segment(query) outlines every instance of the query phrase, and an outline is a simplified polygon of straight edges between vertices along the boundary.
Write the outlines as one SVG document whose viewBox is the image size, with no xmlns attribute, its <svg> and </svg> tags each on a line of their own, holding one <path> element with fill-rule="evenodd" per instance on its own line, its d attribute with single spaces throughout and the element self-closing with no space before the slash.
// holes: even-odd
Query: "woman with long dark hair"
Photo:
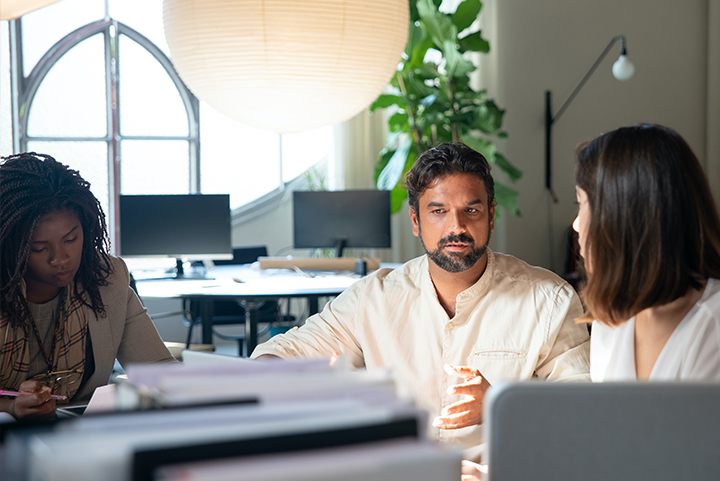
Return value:
<svg viewBox="0 0 720 481">
<path fill-rule="evenodd" d="M 105 216 L 88 183 L 78 173 L 49 156 L 35 153 L 24 153 L 4 158 L 0 164 L 0 389 L 28 394 L 0 397 L 0 412 L 7 412 L 19 419 L 54 415 L 58 396 L 73 402 L 87 401 L 97 387 L 108 383 L 115 359 L 123 363 L 173 362 L 173 358 L 163 343 L 137 296 L 129 286 L 129 273 L 123 261 L 108 254 L 108 241 Z"/>
<path fill-rule="evenodd" d="M 686 142 L 673 130 L 657 125 L 639 125 L 617 129 L 582 145 L 576 150 L 576 189 L 579 211 L 572 227 L 578 232 L 581 252 L 587 273 L 587 283 L 581 293 L 586 307 L 586 320 L 593 321 L 591 341 L 591 376 L 594 381 L 647 379 L 654 380 L 720 380 L 720 220 L 706 177 L 699 162 Z"/>
</svg>

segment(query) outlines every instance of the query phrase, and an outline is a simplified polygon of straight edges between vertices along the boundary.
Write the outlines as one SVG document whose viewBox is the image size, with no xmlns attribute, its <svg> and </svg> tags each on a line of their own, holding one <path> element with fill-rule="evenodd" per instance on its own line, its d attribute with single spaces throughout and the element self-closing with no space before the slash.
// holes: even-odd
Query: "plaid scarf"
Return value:
<svg viewBox="0 0 720 481">
<path fill-rule="evenodd" d="M 81 300 L 72 296 L 73 289 L 66 288 L 60 292 L 66 298 L 60 304 L 65 306 L 60 315 L 60 325 L 55 331 L 55 350 L 53 354 L 53 371 L 76 370 L 80 372 L 84 371 L 88 329 L 86 310 Z M 0 316 L 0 389 L 18 390 L 21 384 L 27 379 L 30 361 L 30 351 L 29 346 L 32 335 L 28 321 L 17 327 L 12 326 L 6 316 Z M 80 381 L 68 385 L 60 383 L 56 384 L 53 389 L 53 394 L 65 395 L 70 400 L 81 386 Z M 26 290 L 23 283 L 23 295 Z"/>
</svg>

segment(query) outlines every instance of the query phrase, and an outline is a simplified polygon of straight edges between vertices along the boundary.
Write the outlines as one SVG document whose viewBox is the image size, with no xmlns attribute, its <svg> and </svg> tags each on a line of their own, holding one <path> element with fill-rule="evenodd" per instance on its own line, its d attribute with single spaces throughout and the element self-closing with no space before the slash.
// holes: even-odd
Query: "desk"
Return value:
<svg viewBox="0 0 720 481">
<path fill-rule="evenodd" d="M 201 308 L 200 316 L 202 323 L 202 343 L 212 344 L 212 332 L 213 300 L 235 300 L 242 303 L 246 310 L 245 328 L 246 336 L 246 356 L 250 355 L 256 346 L 259 314 L 258 310 L 262 301 L 301 297 L 309 299 L 310 315 L 318 312 L 318 298 L 324 296 L 337 296 L 361 277 L 350 273 L 317 273 L 311 278 L 286 269 L 277 269 L 261 270 L 251 265 L 217 266 L 208 272 L 208 276 L 215 279 L 142 279 L 142 275 L 137 276 L 137 287 L 140 297 L 165 298 L 175 298 L 199 301 Z"/>
</svg>

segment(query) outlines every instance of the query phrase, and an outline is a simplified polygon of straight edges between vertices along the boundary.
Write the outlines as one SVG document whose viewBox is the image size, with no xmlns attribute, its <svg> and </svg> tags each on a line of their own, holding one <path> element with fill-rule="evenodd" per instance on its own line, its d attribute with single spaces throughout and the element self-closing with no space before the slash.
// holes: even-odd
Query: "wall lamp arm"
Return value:
<svg viewBox="0 0 720 481">
<path fill-rule="evenodd" d="M 617 41 L 621 41 L 621 57 L 626 55 L 626 39 L 624 35 L 618 35 L 612 39 L 577 86 L 562 105 L 555 115 L 552 114 L 552 94 L 550 90 L 545 91 L 545 187 L 549 192 L 554 203 L 558 203 L 558 199 L 552 186 L 552 166 L 551 155 L 552 133 L 552 126 L 556 122 L 592 75 Z"/>
</svg>

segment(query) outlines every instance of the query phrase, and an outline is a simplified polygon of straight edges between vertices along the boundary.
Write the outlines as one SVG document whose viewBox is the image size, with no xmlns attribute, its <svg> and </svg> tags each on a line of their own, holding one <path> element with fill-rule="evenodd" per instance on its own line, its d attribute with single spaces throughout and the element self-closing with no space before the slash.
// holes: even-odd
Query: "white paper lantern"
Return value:
<svg viewBox="0 0 720 481">
<path fill-rule="evenodd" d="M 381 92 L 395 71 L 406 43 L 409 17 L 407 0 L 164 0 L 164 27 L 173 62 L 181 78 L 196 96 L 227 116 L 243 123 L 284 133 L 301 131 L 346 120 L 367 107 Z"/>
<path fill-rule="evenodd" d="M 17 18 L 32 11 L 59 1 L 57 0 L 0 0 L 0 20 L 9 20 Z"/>
</svg>

